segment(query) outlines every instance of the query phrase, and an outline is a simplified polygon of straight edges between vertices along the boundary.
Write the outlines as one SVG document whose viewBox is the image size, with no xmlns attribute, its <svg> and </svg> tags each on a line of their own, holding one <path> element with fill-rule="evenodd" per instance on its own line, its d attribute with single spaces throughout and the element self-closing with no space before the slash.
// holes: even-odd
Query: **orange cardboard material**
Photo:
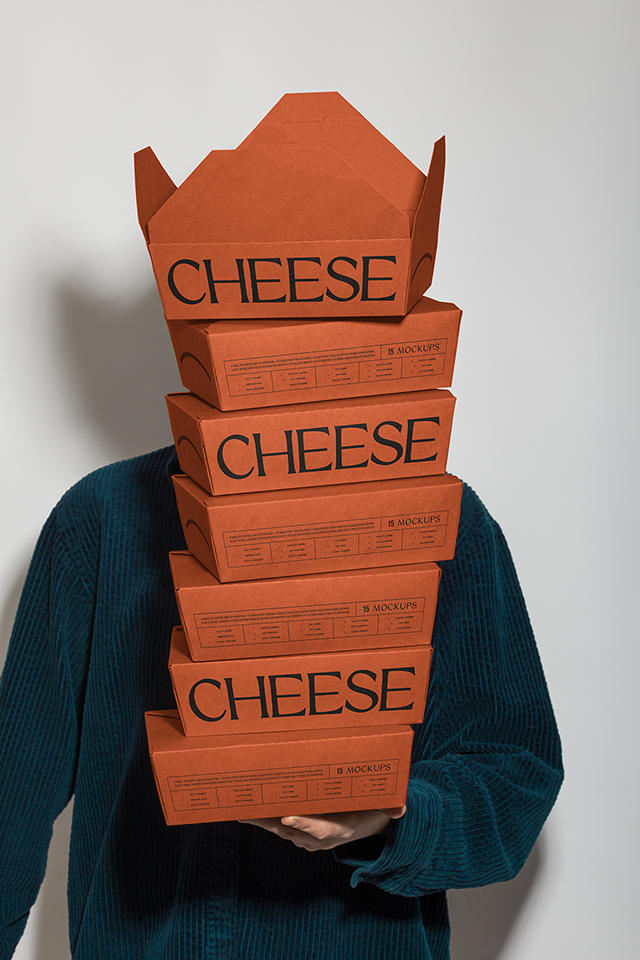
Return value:
<svg viewBox="0 0 640 960">
<path fill-rule="evenodd" d="M 222 582 L 296 576 L 324 572 L 419 563 L 450 559 L 454 556 L 463 482 L 449 474 L 435 477 L 414 478 L 219 497 L 212 497 L 187 476 L 173 476 L 178 507 L 188 549 Z"/>
<path fill-rule="evenodd" d="M 432 651 L 431 646 L 409 646 L 392 648 L 203 662 L 191 661 L 183 629 L 176 627 L 173 632 L 168 666 L 185 736 L 260 733 L 410 723 L 419 723 L 423 720 Z"/>
<path fill-rule="evenodd" d="M 194 322 L 175 320 L 167 321 L 183 385 L 207 402 L 222 410 L 234 410 L 448 387 L 452 381 L 461 313 L 455 305 L 422 297 L 405 318 L 392 320 L 346 320 L 324 321 L 286 320 Z"/>
<path fill-rule="evenodd" d="M 413 733 L 409 725 L 333 731 L 293 731 L 288 733 L 185 737 L 177 711 L 155 711 L 145 714 L 151 762 L 166 822 L 170 824 L 193 823 L 401 807 L 406 801 Z"/>
<path fill-rule="evenodd" d="M 282 407 L 223 412 L 201 400 L 193 394 L 169 394 L 166 398 L 173 435 L 182 470 L 214 496 L 333 484 L 341 484 L 440 474 L 445 471 L 456 398 L 447 390 L 434 390 L 375 397 L 290 405 Z"/>
<path fill-rule="evenodd" d="M 431 284 L 436 253 L 445 161 L 444 137 L 435 144 L 427 177 L 336 92 L 286 94 L 236 150 L 213 150 L 178 188 L 149 147 L 134 154 L 138 216 L 148 246 L 165 314 L 170 319 L 305 318 L 405 315 Z"/>
<path fill-rule="evenodd" d="M 277 656 L 338 650 L 353 650 L 430 643 L 441 571 L 436 563 L 410 565 L 223 584 L 188 551 L 170 553 L 170 561 L 178 606 L 191 657 L 195 661 Z"/>
</svg>

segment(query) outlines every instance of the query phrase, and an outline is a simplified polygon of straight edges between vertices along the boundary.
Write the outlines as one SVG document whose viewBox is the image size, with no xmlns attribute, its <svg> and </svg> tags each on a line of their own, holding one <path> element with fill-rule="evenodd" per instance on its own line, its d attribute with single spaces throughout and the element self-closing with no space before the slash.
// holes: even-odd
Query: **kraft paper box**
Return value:
<svg viewBox="0 0 640 960">
<path fill-rule="evenodd" d="M 455 305 L 422 297 L 407 316 L 399 320 L 348 320 L 322 321 L 286 320 L 193 322 L 177 320 L 167 321 L 183 385 L 204 400 L 222 410 L 233 410 L 449 387 L 452 381 L 461 314 Z"/>
<path fill-rule="evenodd" d="M 410 726 L 375 727 L 369 730 L 299 731 L 275 735 L 260 734 L 196 737 L 184 737 L 177 711 L 155 711 L 145 714 L 151 762 L 166 822 L 171 825 L 176 824 L 313 814 L 399 807 L 406 802 L 413 732 Z"/>
<path fill-rule="evenodd" d="M 222 582 L 298 576 L 324 572 L 419 563 L 450 559 L 454 556 L 463 483 L 456 477 L 444 475 L 435 477 L 415 478 L 220 497 L 212 497 L 187 476 L 173 476 L 178 508 L 189 551 Z"/>
<path fill-rule="evenodd" d="M 217 661 L 195 662 L 191 660 L 183 630 L 177 626 L 173 631 L 169 662 L 172 682 L 185 736 L 197 736 L 278 732 L 348 727 L 355 728 L 402 723 L 419 723 L 423 720 L 432 650 L 431 646 L 416 646 Z"/>
<path fill-rule="evenodd" d="M 431 284 L 436 253 L 445 161 L 444 137 L 435 144 L 427 177 L 336 92 L 285 95 L 236 150 L 213 150 L 178 188 L 148 146 L 134 155 L 139 222 L 146 239 L 165 314 L 170 319 L 293 318 L 404 316 Z"/>
<path fill-rule="evenodd" d="M 199 661 L 385 647 L 408 644 L 430 644 L 441 571 L 435 562 L 402 566 L 223 584 L 186 550 L 169 554 L 179 612 L 192 660 Z"/>
<path fill-rule="evenodd" d="M 223 412 L 188 393 L 169 394 L 166 398 L 174 441 L 182 471 L 213 495 L 243 494 L 251 492 L 441 474 L 445 471 L 456 398 L 447 390 L 434 390 L 375 397 Z"/>
</svg>

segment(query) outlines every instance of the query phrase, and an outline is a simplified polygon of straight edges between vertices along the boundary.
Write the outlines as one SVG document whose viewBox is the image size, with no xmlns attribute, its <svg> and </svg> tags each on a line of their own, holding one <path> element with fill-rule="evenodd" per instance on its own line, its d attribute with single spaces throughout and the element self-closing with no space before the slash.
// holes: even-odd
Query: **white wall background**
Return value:
<svg viewBox="0 0 640 960">
<path fill-rule="evenodd" d="M 1 298 L 3 446 L 0 627 L 3 649 L 36 533 L 58 497 L 80 476 L 101 464 L 170 442 L 162 395 L 180 387 L 134 206 L 131 154 L 150 143 L 177 183 L 213 148 L 233 148 L 285 91 L 337 89 L 424 170 L 435 138 L 446 132 L 449 158 L 433 297 L 458 301 L 465 313 L 454 392 L 460 397 L 449 468 L 469 480 L 502 524 L 516 557 L 564 738 L 568 780 L 529 865 L 513 883 L 452 895 L 455 960 L 636 959 L 638 946 L 638 647 L 636 631 L 638 510 L 638 138 L 637 6 L 627 0 L 350 0 L 209 0 L 115 0 L 100 5 L 82 0 L 24 0 L 4 15 Z M 56 827 L 47 879 L 17 954 L 20 960 L 66 960 L 65 940 L 64 879 L 69 813 Z"/>
</svg>

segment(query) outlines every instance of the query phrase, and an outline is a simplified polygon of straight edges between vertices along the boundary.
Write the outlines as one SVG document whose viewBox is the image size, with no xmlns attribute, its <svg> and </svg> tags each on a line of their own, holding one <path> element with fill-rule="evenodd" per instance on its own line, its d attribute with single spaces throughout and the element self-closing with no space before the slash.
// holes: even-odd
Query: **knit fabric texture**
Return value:
<svg viewBox="0 0 640 960">
<path fill-rule="evenodd" d="M 392 823 L 389 835 L 347 844 L 332 851 L 309 853 L 255 826 L 235 822 L 168 827 L 164 822 L 152 775 L 144 729 L 144 711 L 175 706 L 167 664 L 171 629 L 179 622 L 167 553 L 185 546 L 169 475 L 180 472 L 172 447 L 100 469 L 75 485 L 61 500 L 43 530 L 27 578 L 0 689 L 0 958 L 11 957 L 42 880 L 53 822 L 74 794 L 68 894 L 71 950 L 77 960 L 415 960 L 445 960 L 450 954 L 445 890 L 508 880 L 521 868 L 554 801 L 562 779 L 560 747 L 551 705 L 517 578 L 502 533 L 471 489 L 465 486 L 455 559 L 444 563 L 433 638 L 434 654 L 425 721 L 416 728 L 406 816 Z"/>
</svg>

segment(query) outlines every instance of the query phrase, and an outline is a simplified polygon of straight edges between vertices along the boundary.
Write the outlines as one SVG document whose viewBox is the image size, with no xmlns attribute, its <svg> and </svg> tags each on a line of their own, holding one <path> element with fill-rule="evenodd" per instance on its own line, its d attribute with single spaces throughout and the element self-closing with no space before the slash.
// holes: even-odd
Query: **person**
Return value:
<svg viewBox="0 0 640 960">
<path fill-rule="evenodd" d="M 62 498 L 42 532 L 25 585 L 1 684 L 0 803 L 0 959 L 11 957 L 42 879 L 53 822 L 74 794 L 68 892 L 71 951 L 76 960 L 266 960 L 405 960 L 445 960 L 450 951 L 445 890 L 508 880 L 520 870 L 552 806 L 562 779 L 560 744 L 549 697 L 517 578 L 502 533 L 473 491 L 465 485 L 455 558 L 443 564 L 433 641 L 434 655 L 424 723 L 416 726 L 406 810 L 167 827 L 164 821 L 152 774 L 144 731 L 144 711 L 174 706 L 167 663 L 170 633 L 178 618 L 168 564 L 168 551 L 185 548 L 170 477 L 179 470 L 173 447 L 107 466 L 83 479 Z"/>
</svg>

